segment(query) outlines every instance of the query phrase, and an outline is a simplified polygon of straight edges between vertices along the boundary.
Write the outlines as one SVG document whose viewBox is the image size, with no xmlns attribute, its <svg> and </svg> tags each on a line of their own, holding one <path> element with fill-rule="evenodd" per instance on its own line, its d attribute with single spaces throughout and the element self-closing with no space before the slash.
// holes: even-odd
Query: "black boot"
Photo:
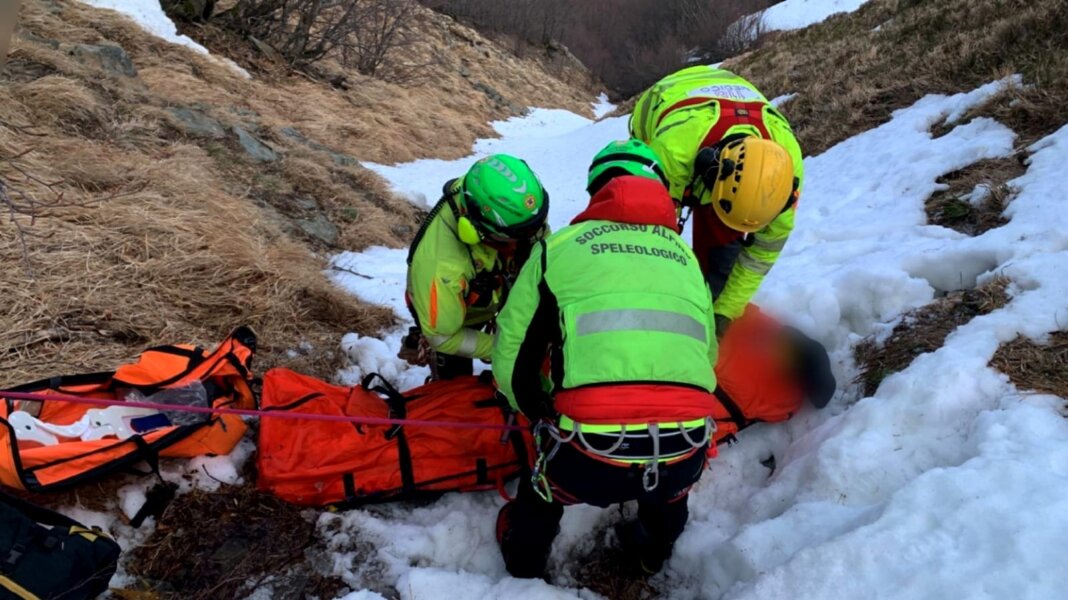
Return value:
<svg viewBox="0 0 1068 600">
<path fill-rule="evenodd" d="M 513 576 L 520 578 L 543 578 L 551 549 L 552 543 L 559 531 L 559 522 L 563 513 L 563 506 L 555 503 L 548 503 L 538 497 L 528 482 L 522 481 L 516 499 L 503 506 L 497 515 L 496 534 L 507 571 Z"/>
<path fill-rule="evenodd" d="M 665 562 L 671 556 L 675 542 L 682 532 L 688 519 L 687 497 L 668 503 L 639 502 L 638 520 L 625 525 L 620 532 L 620 543 L 627 555 L 645 576 L 655 575 L 662 569 Z"/>
</svg>

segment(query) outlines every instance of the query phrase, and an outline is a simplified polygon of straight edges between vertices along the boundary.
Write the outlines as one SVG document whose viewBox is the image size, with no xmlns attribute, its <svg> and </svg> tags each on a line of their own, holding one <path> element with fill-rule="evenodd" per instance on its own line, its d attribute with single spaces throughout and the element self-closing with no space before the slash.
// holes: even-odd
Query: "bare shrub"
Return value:
<svg viewBox="0 0 1068 600">
<path fill-rule="evenodd" d="M 63 196 L 61 192 L 56 191 L 57 182 L 47 182 L 27 171 L 20 159 L 31 151 L 27 150 L 12 156 L 0 156 L 0 210 L 4 211 L 9 222 L 13 226 L 20 250 L 22 262 L 27 275 L 34 277 L 27 238 L 35 235 L 31 228 L 38 218 L 45 216 L 50 209 L 57 208 L 63 204 Z M 25 188 L 25 184 L 35 184 L 48 191 L 47 197 L 43 198 Z"/>
<path fill-rule="evenodd" d="M 406 61 L 397 50 L 408 47 L 417 40 L 412 24 L 417 6 L 415 0 L 356 0 L 359 9 L 354 16 L 356 23 L 346 38 L 339 45 L 342 64 L 354 68 L 362 74 L 397 83 L 410 83 L 418 79 L 428 65 L 427 61 Z"/>
<path fill-rule="evenodd" d="M 635 94 L 666 74 L 692 62 L 720 60 L 762 34 L 760 22 L 749 23 L 748 30 L 730 25 L 744 16 L 768 8 L 770 0 L 587 0 L 579 3 L 562 0 L 518 0 L 514 2 L 498 2 L 494 0 L 423 0 L 424 4 L 458 18 L 469 20 L 481 27 L 513 36 L 517 50 L 525 47 L 523 40 L 539 46 L 548 53 L 557 42 L 567 48 L 595 74 L 620 96 Z M 720 43 L 724 36 L 731 37 L 730 43 Z"/>
<path fill-rule="evenodd" d="M 417 5 L 414 0 L 239 0 L 235 6 L 224 14 L 224 21 L 231 27 L 277 54 L 292 67 L 305 68 L 329 56 L 337 57 L 344 65 L 353 67 L 363 74 L 388 79 L 389 65 L 401 63 L 395 58 L 396 50 L 408 44 L 412 37 L 411 23 Z"/>
<path fill-rule="evenodd" d="M 760 41 L 768 32 L 763 17 L 763 13 L 755 13 L 743 16 L 726 28 L 726 29 L 714 44 L 715 51 L 723 58 L 739 55 L 758 46 Z"/>
</svg>

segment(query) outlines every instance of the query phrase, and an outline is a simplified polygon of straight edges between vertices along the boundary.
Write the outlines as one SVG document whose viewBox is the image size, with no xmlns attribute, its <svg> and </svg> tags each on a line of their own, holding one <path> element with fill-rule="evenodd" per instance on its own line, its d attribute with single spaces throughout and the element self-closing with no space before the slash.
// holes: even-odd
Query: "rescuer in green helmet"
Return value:
<svg viewBox="0 0 1068 600">
<path fill-rule="evenodd" d="M 521 479 L 517 497 L 499 511 L 496 532 L 507 571 L 517 577 L 543 577 L 553 539 L 557 535 L 564 505 L 582 503 L 603 507 L 633 500 L 638 501 L 638 520 L 624 528 L 626 552 L 647 575 L 659 571 L 688 520 L 687 494 L 704 470 L 714 427 L 717 343 L 711 293 L 692 251 L 679 235 L 675 210 L 656 154 L 643 142 L 633 140 L 611 143 L 593 158 L 588 177 L 589 206 L 567 227 L 535 245 L 499 317 L 492 365 L 500 392 L 534 424 L 537 457 L 530 476 Z M 549 364 L 550 391 L 542 383 L 546 356 Z"/>
<path fill-rule="evenodd" d="M 462 178 L 451 180 L 445 184 L 442 197 L 430 212 L 418 232 L 409 250 L 406 301 L 417 325 L 404 340 L 400 356 L 412 362 L 430 362 L 434 377 L 445 379 L 472 372 L 472 359 L 489 360 L 494 337 L 485 330 L 493 321 L 532 243 L 547 233 L 548 195 L 538 178 L 523 160 L 504 154 L 495 154 L 477 161 Z"/>
</svg>

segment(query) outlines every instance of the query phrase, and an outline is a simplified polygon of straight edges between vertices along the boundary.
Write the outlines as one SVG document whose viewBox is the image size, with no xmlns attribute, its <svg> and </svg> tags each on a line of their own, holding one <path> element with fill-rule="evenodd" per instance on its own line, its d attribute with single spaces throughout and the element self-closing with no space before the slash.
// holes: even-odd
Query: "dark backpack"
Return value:
<svg viewBox="0 0 1068 600">
<path fill-rule="evenodd" d="M 0 600 L 16 599 L 23 600 L 77 600 L 94 598 L 107 590 L 109 582 L 116 570 L 120 551 L 119 545 L 106 534 L 96 528 L 88 528 L 63 515 L 0 492 Z"/>
</svg>

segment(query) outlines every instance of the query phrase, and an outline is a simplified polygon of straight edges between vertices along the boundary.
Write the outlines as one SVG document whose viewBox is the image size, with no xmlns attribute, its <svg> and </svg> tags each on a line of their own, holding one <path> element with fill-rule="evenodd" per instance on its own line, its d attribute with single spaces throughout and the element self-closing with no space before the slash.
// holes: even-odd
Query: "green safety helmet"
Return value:
<svg viewBox="0 0 1068 600">
<path fill-rule="evenodd" d="M 462 179 L 462 213 L 458 220 L 458 237 L 467 244 L 477 244 L 487 237 L 499 241 L 523 240 L 533 237 L 541 230 L 545 223 L 549 207 L 548 193 L 525 161 L 507 154 L 494 154 L 477 161 Z"/>
<path fill-rule="evenodd" d="M 659 158 L 653 149 L 640 140 L 631 139 L 609 142 L 594 158 L 589 168 L 587 191 L 591 196 L 598 191 L 610 180 L 615 177 L 627 175 L 643 177 L 659 181 L 667 187 L 668 181 L 661 167 Z"/>
</svg>

